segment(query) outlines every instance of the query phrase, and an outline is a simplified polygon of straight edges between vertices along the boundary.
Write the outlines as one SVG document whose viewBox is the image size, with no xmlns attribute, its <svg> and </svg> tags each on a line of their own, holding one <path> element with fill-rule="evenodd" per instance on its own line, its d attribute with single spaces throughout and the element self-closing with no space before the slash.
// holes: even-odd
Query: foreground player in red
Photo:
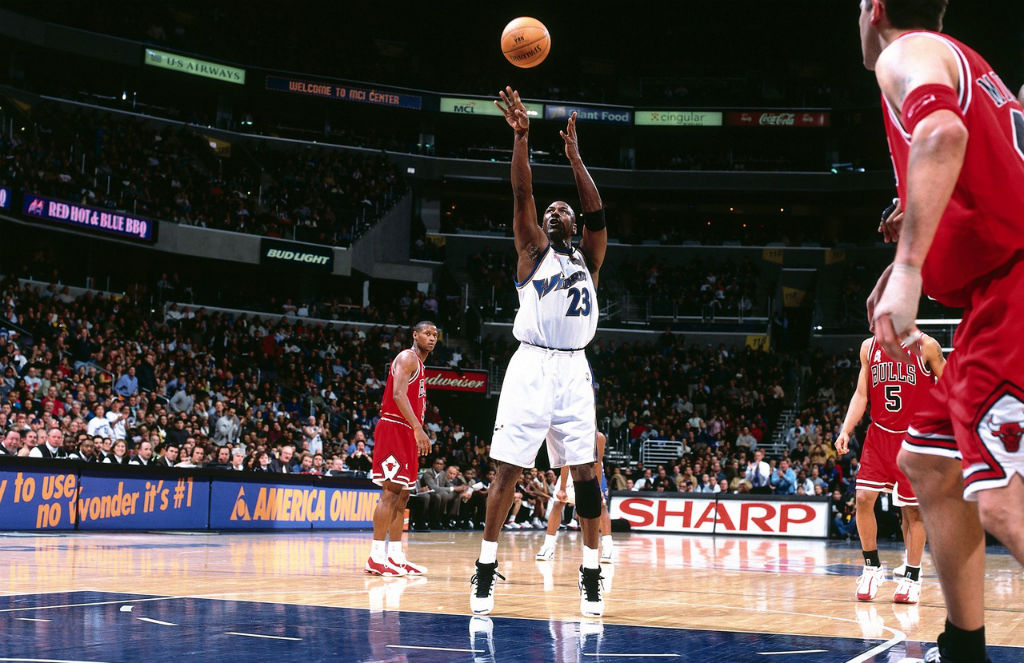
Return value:
<svg viewBox="0 0 1024 663">
<path fill-rule="evenodd" d="M 375 429 L 371 479 L 382 488 L 380 500 L 374 512 L 373 523 L 374 534 L 371 552 L 364 569 L 367 573 L 385 576 L 424 575 L 426 568 L 408 562 L 402 549 L 403 514 L 411 492 L 417 484 L 419 456 L 430 451 L 429 439 L 423 427 L 426 398 L 426 380 L 424 362 L 437 343 L 438 331 L 433 322 L 423 321 L 413 327 L 413 346 L 397 355 L 390 368 L 382 401 L 380 419 Z"/>
<path fill-rule="evenodd" d="M 926 659 L 946 663 L 984 660 L 984 527 L 1003 542 L 1020 563 L 1024 561 L 1024 455 L 1020 448 L 1024 422 L 1024 316 L 1021 311 L 1024 270 L 1024 108 L 980 54 L 940 32 L 948 0 L 861 0 L 860 31 L 865 66 L 875 71 L 882 94 L 884 119 L 904 216 L 894 263 L 885 271 L 868 300 L 868 315 L 875 337 L 890 356 L 903 357 L 919 333 L 914 323 L 922 290 L 944 305 L 965 309 L 944 375 L 914 416 L 898 460 L 917 492 L 947 608 L 946 627 Z"/>
<path fill-rule="evenodd" d="M 925 544 L 925 530 L 915 495 L 907 479 L 897 466 L 897 456 L 916 407 L 941 375 L 945 363 L 939 343 L 927 336 L 921 339 L 921 356 L 914 356 L 907 362 L 892 358 L 871 338 L 864 340 L 860 350 L 860 369 L 856 391 L 851 399 L 846 417 L 835 445 L 839 454 L 848 453 L 849 438 L 870 403 L 871 422 L 861 450 L 860 467 L 856 480 L 857 527 L 865 562 L 864 570 L 858 580 L 856 596 L 858 600 L 869 601 L 874 599 L 881 583 L 887 578 L 877 551 L 877 523 L 873 508 L 880 492 L 893 492 L 894 503 L 902 508 L 902 526 L 906 552 L 906 563 L 893 574 L 898 584 L 892 599 L 898 603 L 919 603 L 921 563 Z"/>
</svg>

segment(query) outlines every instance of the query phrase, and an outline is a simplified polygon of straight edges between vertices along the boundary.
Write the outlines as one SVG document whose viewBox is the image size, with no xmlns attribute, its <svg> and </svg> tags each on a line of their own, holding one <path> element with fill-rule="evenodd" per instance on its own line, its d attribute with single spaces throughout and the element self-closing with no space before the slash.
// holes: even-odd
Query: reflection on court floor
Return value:
<svg viewBox="0 0 1024 663">
<path fill-rule="evenodd" d="M 946 617 L 938 586 L 927 564 L 921 605 L 895 605 L 885 595 L 868 604 L 853 599 L 854 577 L 860 571 L 859 549 L 844 542 L 616 533 L 616 563 L 605 566 L 606 610 L 604 621 L 580 620 L 576 577 L 581 545 L 577 532 L 561 535 L 553 562 L 534 560 L 544 533 L 522 531 L 503 535 L 498 559 L 508 579 L 497 587 L 495 612 L 487 619 L 471 618 L 468 612 L 469 576 L 479 543 L 480 532 L 417 532 L 409 542 L 410 557 L 430 567 L 426 578 L 378 578 L 361 573 L 371 539 L 367 532 L 266 533 L 2 535 L 0 548 L 0 661 L 73 662 L 207 661 L 211 663 L 278 661 L 569 662 L 669 661 L 711 663 L 739 661 L 893 663 L 920 658 Z M 1015 646 L 1024 590 L 1019 566 L 1003 551 L 990 551 L 986 587 L 990 643 Z M 994 662 L 1024 661 L 1024 648 L 991 647 Z M 890 567 L 902 560 L 898 548 L 883 549 L 882 558 Z"/>
</svg>

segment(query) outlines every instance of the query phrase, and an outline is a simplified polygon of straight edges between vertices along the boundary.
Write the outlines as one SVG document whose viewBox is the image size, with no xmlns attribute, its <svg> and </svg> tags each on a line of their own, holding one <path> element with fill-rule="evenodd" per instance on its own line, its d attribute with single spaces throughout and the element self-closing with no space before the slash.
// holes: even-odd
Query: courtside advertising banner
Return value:
<svg viewBox="0 0 1024 663">
<path fill-rule="evenodd" d="M 65 471 L 60 468 L 28 467 L 14 471 L 9 465 L 0 471 L 0 530 L 70 530 L 75 528 L 75 516 L 79 484 L 76 467 Z"/>
<path fill-rule="evenodd" d="M 80 530 L 107 530 L 206 529 L 208 522 L 209 500 L 209 480 L 188 476 L 154 475 L 143 478 L 112 472 L 105 476 L 93 476 L 87 473 L 81 476 L 75 516 Z"/>
<path fill-rule="evenodd" d="M 366 489 L 356 488 L 322 487 L 294 484 L 274 484 L 217 480 L 213 482 L 211 494 L 210 527 L 214 529 L 308 529 L 312 528 L 355 529 L 372 527 L 373 512 L 379 499 L 379 489 L 370 485 Z"/>
<path fill-rule="evenodd" d="M 25 194 L 24 199 L 23 212 L 26 217 L 41 219 L 67 225 L 83 231 L 108 234 L 127 239 L 151 243 L 156 240 L 158 222 L 153 220 L 124 213 L 77 204 L 51 198 L 29 194 Z"/>
<path fill-rule="evenodd" d="M 633 530 L 663 532 L 824 538 L 828 536 L 828 500 L 824 498 L 802 500 L 749 495 L 744 496 L 696 494 L 675 495 L 641 491 L 615 491 L 610 498 L 609 511 L 611 518 L 625 518 Z"/>
<path fill-rule="evenodd" d="M 11 192 L 8 188 L 0 187 L 0 210 L 5 210 L 11 208 Z"/>
</svg>

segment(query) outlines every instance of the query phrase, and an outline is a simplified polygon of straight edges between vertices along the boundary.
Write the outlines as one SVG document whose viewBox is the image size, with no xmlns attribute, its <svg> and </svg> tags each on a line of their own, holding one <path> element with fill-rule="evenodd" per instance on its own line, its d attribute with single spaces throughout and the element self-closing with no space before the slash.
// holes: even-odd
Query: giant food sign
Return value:
<svg viewBox="0 0 1024 663">
<path fill-rule="evenodd" d="M 660 494 L 639 492 L 628 495 L 622 492 L 612 494 L 609 510 L 611 518 L 624 518 L 634 530 L 665 532 L 780 536 L 789 537 L 828 537 L 828 501 L 766 499 L 762 496 L 752 496 L 748 499 L 730 496 L 719 497 L 715 495 L 704 497 L 672 496 L 664 497 Z"/>
<path fill-rule="evenodd" d="M 487 394 L 488 376 L 487 371 L 471 370 L 461 370 L 457 371 L 452 369 L 435 367 L 426 367 L 426 384 L 428 388 L 433 389 L 471 393 Z"/>
</svg>

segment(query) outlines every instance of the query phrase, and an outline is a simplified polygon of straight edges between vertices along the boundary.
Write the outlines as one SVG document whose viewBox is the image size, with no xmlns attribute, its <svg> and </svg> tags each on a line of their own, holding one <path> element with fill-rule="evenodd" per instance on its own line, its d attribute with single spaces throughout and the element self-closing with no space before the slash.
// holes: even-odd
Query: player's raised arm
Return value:
<svg viewBox="0 0 1024 663">
<path fill-rule="evenodd" d="M 868 355 L 872 339 L 869 338 L 862 342 L 860 353 L 860 368 L 856 390 L 851 398 L 846 416 L 842 425 L 840 433 L 835 442 L 836 451 L 841 455 L 847 454 L 850 435 L 862 418 L 868 403 L 869 360 Z"/>
<path fill-rule="evenodd" d="M 584 228 L 580 247 L 586 256 L 589 269 L 596 288 L 599 272 L 604 260 L 607 248 L 607 233 L 602 199 L 594 182 L 580 157 L 576 127 L 576 112 L 572 112 L 565 130 L 559 132 L 565 143 L 565 153 L 571 165 L 580 198 Z"/>
<path fill-rule="evenodd" d="M 950 49 L 939 41 L 922 36 L 909 35 L 886 48 L 877 61 L 875 71 L 882 92 L 899 115 L 904 129 L 912 135 L 906 178 L 906 207 L 893 267 L 887 283 L 874 311 L 874 332 L 879 342 L 891 357 L 904 360 L 909 359 L 901 347 L 901 339 L 916 331 L 915 320 L 922 287 L 921 270 L 942 216 L 954 190 L 966 152 L 968 133 L 963 121 L 957 91 L 960 85 L 970 85 L 971 81 L 960 81 L 956 61 Z"/>
<path fill-rule="evenodd" d="M 517 91 L 508 86 L 504 91 L 499 92 L 501 101 L 494 102 L 514 131 L 514 140 L 511 167 L 511 178 L 514 200 L 513 230 L 515 247 L 520 259 L 517 278 L 522 279 L 529 273 L 540 254 L 548 246 L 548 241 L 537 221 L 537 215 L 532 186 L 532 175 L 529 159 L 529 120 L 526 109 Z"/>
</svg>

